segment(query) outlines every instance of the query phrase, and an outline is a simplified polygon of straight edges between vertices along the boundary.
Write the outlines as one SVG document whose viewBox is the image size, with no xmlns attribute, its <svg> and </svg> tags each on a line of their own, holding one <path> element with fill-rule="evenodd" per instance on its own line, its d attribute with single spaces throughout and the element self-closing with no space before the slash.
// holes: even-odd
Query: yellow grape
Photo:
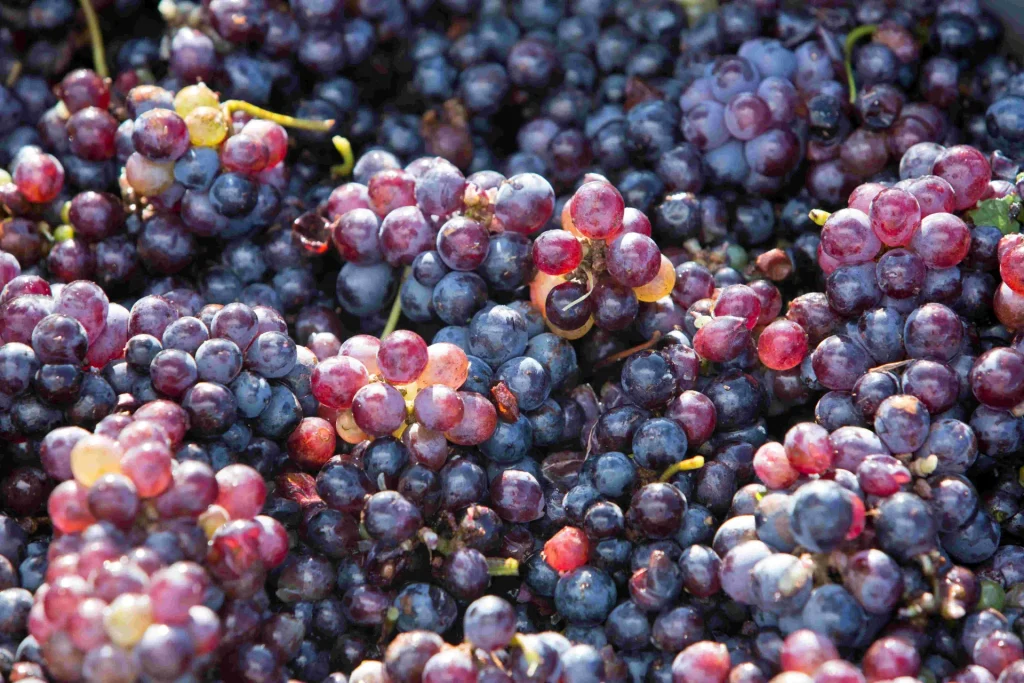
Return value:
<svg viewBox="0 0 1024 683">
<path fill-rule="evenodd" d="M 123 450 L 119 443 L 107 437 L 99 435 L 90 435 L 77 442 L 70 453 L 70 466 L 75 480 L 83 486 L 90 487 L 105 474 L 121 474 L 120 460 L 123 454 Z"/>
<path fill-rule="evenodd" d="M 336 431 L 341 439 L 350 444 L 357 444 L 369 437 L 356 425 L 353 414 L 351 410 L 347 410 L 339 413 L 335 424 Z"/>
<path fill-rule="evenodd" d="M 655 277 L 649 282 L 633 289 L 638 300 L 644 302 L 654 302 L 670 294 L 674 286 L 675 280 L 675 270 L 670 260 L 662 253 L 659 271 Z"/>
<path fill-rule="evenodd" d="M 198 519 L 199 524 L 208 539 L 211 539 L 218 529 L 230 520 L 230 515 L 224 507 L 217 505 L 210 505 L 200 516 Z"/>
<path fill-rule="evenodd" d="M 174 163 L 153 161 L 136 152 L 131 154 L 125 164 L 125 178 L 134 191 L 141 196 L 153 197 L 160 194 L 173 185 L 174 181 Z"/>
<path fill-rule="evenodd" d="M 202 106 L 195 109 L 186 116 L 185 120 L 192 144 L 201 147 L 216 147 L 228 136 L 228 126 L 219 108 Z"/>
<path fill-rule="evenodd" d="M 217 108 L 220 104 L 218 95 L 202 82 L 187 86 L 178 91 L 174 98 L 174 109 L 179 116 L 185 117 L 198 107 L 208 107 Z"/>
<path fill-rule="evenodd" d="M 586 239 L 584 235 L 582 235 L 576 227 L 571 215 L 570 208 L 570 202 L 566 202 L 560 216 L 561 227 L 579 239 Z"/>
<path fill-rule="evenodd" d="M 125 648 L 130 648 L 138 642 L 152 622 L 152 612 L 150 600 L 148 596 L 136 594 L 121 594 L 108 606 L 104 616 L 104 625 L 107 634 L 116 645 Z"/>
<path fill-rule="evenodd" d="M 558 336 L 570 340 L 575 340 L 584 336 L 594 326 L 594 319 L 592 315 L 584 325 L 579 328 L 572 330 L 565 330 L 557 327 L 547 320 L 547 325 L 552 332 Z"/>
<path fill-rule="evenodd" d="M 541 313 L 546 318 L 546 300 L 549 293 L 556 286 L 566 281 L 564 277 L 550 275 L 538 271 L 530 285 L 530 292 L 531 302 Z"/>
</svg>

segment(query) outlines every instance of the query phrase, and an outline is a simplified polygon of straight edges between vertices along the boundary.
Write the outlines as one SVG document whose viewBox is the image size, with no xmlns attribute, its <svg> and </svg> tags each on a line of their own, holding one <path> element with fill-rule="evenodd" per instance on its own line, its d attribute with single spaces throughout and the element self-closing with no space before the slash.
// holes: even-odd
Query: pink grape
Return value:
<svg viewBox="0 0 1024 683">
<path fill-rule="evenodd" d="M 753 460 L 753 467 L 758 477 L 765 486 L 771 489 L 784 489 L 796 482 L 801 474 L 793 468 L 783 445 L 777 442 L 768 442 L 760 447 L 755 453 Z"/>
<path fill-rule="evenodd" d="M 883 191 L 888 187 L 879 183 L 863 183 L 855 188 L 849 196 L 847 203 L 848 208 L 858 210 L 865 214 L 869 213 L 870 206 L 873 200 Z"/>
<path fill-rule="evenodd" d="M 984 196 L 991 178 L 991 168 L 985 156 L 978 150 L 967 145 L 959 145 L 945 149 L 936 159 L 932 172 L 947 181 L 953 188 L 955 193 L 955 210 L 963 211 L 973 206 Z"/>
<path fill-rule="evenodd" d="M 1024 243 L 1017 246 L 1004 252 L 1000 257 L 1000 274 L 1005 285 L 1019 294 L 1024 294 Z"/>
<path fill-rule="evenodd" d="M 377 363 L 385 380 L 392 384 L 407 384 L 416 380 L 423 372 L 427 366 L 428 360 L 427 344 L 418 334 L 405 330 L 396 330 L 381 341 L 377 356 Z"/>
<path fill-rule="evenodd" d="M 361 430 L 372 436 L 380 437 L 389 435 L 400 427 L 405 420 L 406 414 L 405 400 L 399 391 L 390 385 L 382 382 L 375 382 L 362 387 L 355 395 L 352 406 L 352 413 L 355 421 Z"/>
<path fill-rule="evenodd" d="M 469 446 L 480 444 L 491 436 L 497 424 L 497 414 L 493 404 L 482 395 L 471 392 L 458 392 L 464 407 L 463 417 L 455 427 L 445 432 L 445 437 L 450 441 L 458 445 Z"/>
<path fill-rule="evenodd" d="M 566 230 L 551 230 L 540 234 L 535 240 L 532 249 L 533 260 L 539 270 L 550 275 L 564 275 L 573 271 L 578 267 L 582 259 L 582 249 L 577 238 Z"/>
<path fill-rule="evenodd" d="M 802 327 L 796 323 L 785 319 L 779 319 L 769 324 L 760 334 L 757 346 L 759 358 L 764 365 L 773 370 L 786 370 L 799 366 L 808 353 L 808 339 L 807 334 Z"/>
<path fill-rule="evenodd" d="M 599 180 L 586 183 L 575 192 L 569 203 L 569 211 L 574 227 L 584 236 L 593 239 L 608 240 L 615 237 L 621 231 L 625 204 L 623 199 L 616 188 L 606 181 Z"/>
<path fill-rule="evenodd" d="M 744 318 L 747 329 L 753 329 L 758 323 L 761 313 L 761 303 L 759 298 L 752 288 L 745 285 L 729 285 L 722 289 L 717 298 L 713 310 L 713 315 L 718 316 L 730 315 Z"/>
<path fill-rule="evenodd" d="M 849 209 L 842 209 L 832 214 L 826 221 L 821 232 L 821 247 L 824 253 L 842 265 L 856 264 L 871 261 L 881 248 L 881 242 L 872 230 L 868 216 L 860 211 Z"/>
<path fill-rule="evenodd" d="M 910 247 L 932 268 L 948 268 L 959 264 L 967 255 L 970 249 L 971 239 L 970 230 L 962 220 L 953 214 L 945 213 L 936 213 L 925 217 L 911 239 Z"/>
<path fill-rule="evenodd" d="M 461 422 L 464 414 L 464 406 L 461 398 L 455 390 L 440 384 L 435 384 L 424 389 L 418 393 L 414 401 L 414 410 L 417 420 L 430 430 L 442 432 L 452 429 Z"/>
<path fill-rule="evenodd" d="M 749 332 L 744 319 L 734 316 L 721 316 L 709 320 L 698 330 L 693 340 L 693 348 L 702 358 L 715 362 L 726 362 L 739 356 L 747 346 L 750 340 Z"/>
<path fill-rule="evenodd" d="M 921 221 L 920 205 L 914 195 L 906 191 L 897 189 L 886 189 L 878 194 L 871 203 L 869 213 L 871 228 L 880 241 L 887 246 L 902 246 L 908 243 Z"/>
<path fill-rule="evenodd" d="M 377 360 L 377 356 L 380 346 L 380 339 L 369 335 L 361 334 L 348 338 L 342 345 L 338 355 L 351 357 L 362 363 L 370 375 L 380 374 L 380 369 Z"/>
<path fill-rule="evenodd" d="M 313 396 L 321 403 L 339 410 L 350 409 L 355 393 L 369 382 L 369 374 L 365 366 L 358 360 L 349 356 L 336 356 L 322 361 L 315 366 L 310 379 Z"/>
<path fill-rule="evenodd" d="M 626 233 L 615 239 L 608 248 L 606 258 L 608 272 L 620 283 L 628 287 L 638 287 L 649 282 L 658 274 L 661 263 L 661 253 L 653 239 L 638 233 Z"/>
<path fill-rule="evenodd" d="M 234 464 L 221 469 L 216 475 L 218 490 L 216 504 L 224 508 L 233 519 L 250 519 L 258 514 L 262 508 L 265 501 L 267 492 L 266 485 L 261 475 L 254 469 L 246 465 Z"/>
</svg>

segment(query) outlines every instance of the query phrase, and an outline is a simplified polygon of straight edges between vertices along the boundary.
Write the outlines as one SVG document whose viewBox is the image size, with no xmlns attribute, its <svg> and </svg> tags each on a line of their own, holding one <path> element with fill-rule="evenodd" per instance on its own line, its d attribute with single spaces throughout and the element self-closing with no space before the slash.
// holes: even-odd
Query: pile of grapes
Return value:
<svg viewBox="0 0 1024 683">
<path fill-rule="evenodd" d="M 1024 68 L 1003 45 L 1004 25 L 981 0 L 818 0 L 785 7 L 777 0 L 161 0 L 10 0 L 0 12 L 0 683 L 906 683 L 1024 683 Z"/>
</svg>

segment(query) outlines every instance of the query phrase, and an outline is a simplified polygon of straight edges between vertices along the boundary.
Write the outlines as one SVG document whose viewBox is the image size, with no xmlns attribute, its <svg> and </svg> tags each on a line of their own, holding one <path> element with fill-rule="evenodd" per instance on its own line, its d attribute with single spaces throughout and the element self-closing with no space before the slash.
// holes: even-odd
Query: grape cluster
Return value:
<svg viewBox="0 0 1024 683">
<path fill-rule="evenodd" d="M 224 600 L 249 597 L 261 587 L 264 575 L 286 559 L 288 544 L 286 529 L 275 519 L 260 514 L 267 491 L 261 475 L 247 465 L 230 465 L 216 472 L 202 462 L 174 462 L 173 455 L 191 426 L 185 408 L 159 399 L 138 408 L 135 413 L 101 421 L 94 434 L 76 427 L 53 431 L 48 464 L 62 482 L 53 490 L 48 503 L 50 518 L 62 536 L 49 547 L 45 582 L 37 589 L 28 616 L 28 630 L 42 652 L 51 675 L 61 680 L 110 680 L 167 679 L 187 674 L 200 675 L 221 643 L 232 641 L 231 623 L 223 623 L 217 609 L 230 619 Z M 128 533 L 146 516 L 147 533 L 133 539 Z"/>
<path fill-rule="evenodd" d="M 542 232 L 534 243 L 532 253 L 534 263 L 541 275 L 531 285 L 531 297 L 553 331 L 569 338 L 579 338 L 595 325 L 606 331 L 621 331 L 632 324 L 639 309 L 639 302 L 654 302 L 670 293 L 675 281 L 675 269 L 651 237 L 651 223 L 643 213 L 626 207 L 620 193 L 606 179 L 595 179 L 583 184 L 565 205 L 562 214 L 562 229 Z"/>
<path fill-rule="evenodd" d="M 318 363 L 311 376 L 312 393 L 322 405 L 339 413 L 334 421 L 341 439 L 356 444 L 368 439 L 395 436 L 404 440 L 416 459 L 439 469 L 448 454 L 445 439 L 462 446 L 475 446 L 485 441 L 494 433 L 497 417 L 494 406 L 480 394 L 458 391 L 467 381 L 470 364 L 465 352 L 453 344 L 443 342 L 429 345 L 416 333 L 399 330 L 381 340 L 365 335 L 352 337 L 342 344 L 337 356 Z M 409 407 L 416 422 L 407 426 Z M 325 448 L 328 458 L 333 452 L 333 448 Z"/>
<path fill-rule="evenodd" d="M 532 274 L 529 235 L 545 225 L 553 212 L 554 193 L 547 181 L 533 173 L 506 178 L 492 171 L 465 177 L 452 163 L 440 158 L 421 157 L 402 170 L 393 155 L 371 151 L 355 164 L 355 180 L 334 188 L 319 210 L 301 217 L 295 226 L 306 239 L 326 249 L 331 242 L 344 262 L 337 276 L 336 289 L 340 305 L 351 315 L 364 316 L 381 312 L 394 294 L 394 285 L 400 281 L 398 304 L 406 318 L 417 323 L 441 323 L 464 328 L 492 295 L 511 294 L 528 283 Z"/>
</svg>

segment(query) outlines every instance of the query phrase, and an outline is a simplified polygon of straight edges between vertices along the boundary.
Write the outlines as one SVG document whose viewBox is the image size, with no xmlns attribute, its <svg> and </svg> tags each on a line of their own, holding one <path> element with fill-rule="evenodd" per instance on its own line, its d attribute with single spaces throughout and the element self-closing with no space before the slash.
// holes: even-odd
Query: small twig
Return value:
<svg viewBox="0 0 1024 683">
<path fill-rule="evenodd" d="M 646 350 L 654 346 L 660 339 L 662 335 L 660 331 L 656 330 L 649 341 L 613 354 L 597 362 L 593 368 L 600 369 L 628 357 L 634 353 Z"/>
<path fill-rule="evenodd" d="M 586 292 L 585 294 L 573 301 L 565 305 L 562 309 L 563 313 L 569 310 L 580 303 L 584 301 L 591 295 L 593 290 L 591 289 Z"/>
<path fill-rule="evenodd" d="M 905 360 L 898 360 L 894 362 L 888 362 L 883 366 L 877 366 L 866 371 L 870 373 L 887 373 L 891 370 L 895 370 L 913 362 L 913 358 L 908 358 Z"/>
</svg>

